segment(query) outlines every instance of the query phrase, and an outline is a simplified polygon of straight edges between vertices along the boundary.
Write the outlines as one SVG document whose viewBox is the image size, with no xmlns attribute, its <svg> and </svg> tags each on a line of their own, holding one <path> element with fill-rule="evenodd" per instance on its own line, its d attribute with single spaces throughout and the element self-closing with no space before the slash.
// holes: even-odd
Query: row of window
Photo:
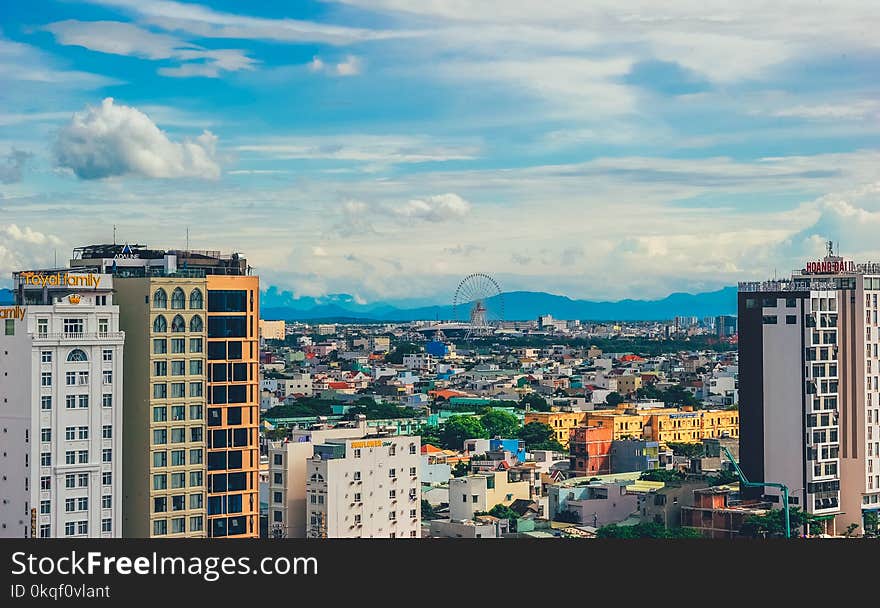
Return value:
<svg viewBox="0 0 880 608">
<path fill-rule="evenodd" d="M 164 445 L 169 443 L 168 429 L 162 428 L 157 429 L 153 429 L 153 445 Z M 170 443 L 184 443 L 187 441 L 185 428 L 171 428 L 171 439 Z M 203 431 L 202 427 L 192 427 L 190 430 L 190 441 L 197 442 L 203 440 Z"/>
<path fill-rule="evenodd" d="M 65 536 L 88 535 L 88 521 L 65 522 Z M 41 524 L 39 528 L 39 534 L 40 538 L 51 538 L 51 524 Z M 108 533 L 112 532 L 112 520 L 109 518 L 102 519 L 101 528 L 102 533 Z"/>
<path fill-rule="evenodd" d="M 178 450 L 170 450 L 170 466 L 184 466 L 187 464 L 186 459 L 186 450 L 182 449 Z M 153 466 L 159 468 L 163 468 L 169 465 L 168 451 L 156 451 L 151 454 L 153 454 Z M 189 464 L 202 464 L 204 461 L 204 449 L 189 449 Z"/>
<path fill-rule="evenodd" d="M 65 430 L 65 440 L 85 440 L 89 439 L 89 426 L 68 426 Z M 51 442 L 52 438 L 52 428 L 41 428 L 41 442 Z M 112 425 L 102 425 L 102 439 L 112 439 Z"/>
<path fill-rule="evenodd" d="M 52 486 L 51 481 L 51 476 L 40 476 L 40 487 L 41 491 L 50 491 Z M 108 486 L 112 485 L 112 472 L 108 471 L 104 471 L 101 475 L 101 484 L 104 486 Z M 70 488 L 74 486 L 70 485 L 72 476 L 70 473 L 65 476 L 65 481 L 66 487 Z M 87 486 L 88 479 L 87 477 L 83 478 L 77 477 L 77 483 L 80 483 L 80 479 L 85 479 L 84 485 L 85 483 Z M 86 474 L 76 474 L 79 475 L 88 475 Z"/>
<path fill-rule="evenodd" d="M 762 318 L 762 324 L 778 324 L 778 319 L 777 315 L 764 315 Z M 797 324 L 797 315 L 785 315 L 785 323 L 791 325 Z"/>
<path fill-rule="evenodd" d="M 153 422 L 165 422 L 169 420 L 168 415 L 169 406 L 153 406 Z M 171 416 L 170 420 L 175 421 L 181 421 L 186 420 L 186 405 L 170 405 Z M 203 417 L 203 406 L 199 404 L 188 405 L 189 411 L 189 420 L 201 420 Z"/>
<path fill-rule="evenodd" d="M 169 530 L 168 519 L 153 520 L 153 536 L 163 536 L 169 534 Z M 170 534 L 177 534 L 186 532 L 186 517 L 171 518 Z M 204 528 L 204 520 L 203 516 L 193 516 L 189 518 L 189 532 L 201 532 Z"/>
<path fill-rule="evenodd" d="M 77 498 L 71 498 L 65 499 L 65 512 L 88 511 L 88 497 L 81 497 Z M 40 500 L 40 515 L 51 515 L 51 500 Z M 101 509 L 112 509 L 112 495 L 103 495 L 101 499 Z"/>
<path fill-rule="evenodd" d="M 183 290 L 179 286 L 173 290 L 171 298 L 171 309 L 184 309 L 187 299 Z M 168 297 L 167 293 L 164 289 L 160 288 L 153 293 L 153 308 L 160 309 L 166 309 L 168 306 Z M 189 293 L 189 308 L 199 310 L 203 308 L 203 295 L 200 289 L 196 288 Z"/>
<path fill-rule="evenodd" d="M 171 333 L 181 333 L 186 331 L 187 325 L 184 319 L 181 315 L 177 315 L 172 319 L 171 328 Z M 164 333 L 168 331 L 168 325 L 167 321 L 163 315 L 159 315 L 154 319 L 153 326 L 153 333 Z M 203 331 L 204 325 L 202 318 L 198 315 L 194 315 L 190 320 L 189 325 L 189 331 L 195 333 L 199 333 Z"/>
<path fill-rule="evenodd" d="M 90 399 L 88 394 L 80 395 L 65 395 L 65 409 L 85 409 L 89 407 Z M 51 395 L 44 395 L 40 397 L 41 403 L 41 410 L 47 411 L 52 409 L 53 399 Z M 111 408 L 113 404 L 113 398 L 112 394 L 102 394 L 102 407 Z"/>
<path fill-rule="evenodd" d="M 67 386 L 87 386 L 89 383 L 89 372 L 85 371 L 75 372 L 65 372 L 65 382 Z M 41 387 L 53 387 L 53 372 L 41 372 Z M 103 384 L 112 384 L 113 380 L 113 374 L 112 370 L 102 370 L 102 376 Z"/>
<path fill-rule="evenodd" d="M 187 509 L 187 495 L 181 494 L 179 495 L 154 497 L 153 502 L 153 513 L 163 513 L 168 512 L 170 506 L 170 511 L 182 511 Z M 204 505 L 204 495 L 200 493 L 189 495 L 189 509 L 202 509 Z M 171 499 L 169 504 L 169 498 Z"/>
<path fill-rule="evenodd" d="M 171 354 L 182 354 L 186 352 L 186 338 L 170 338 L 171 346 Z M 153 339 L 153 354 L 168 354 L 168 339 L 162 338 Z M 199 353 L 203 352 L 203 342 L 202 338 L 189 338 L 189 353 Z"/>
<path fill-rule="evenodd" d="M 181 489 L 187 487 L 187 472 L 177 472 L 175 473 L 161 473 L 153 475 L 153 490 L 167 490 L 169 487 L 169 475 L 170 477 L 171 489 Z M 204 487 L 204 476 L 202 471 L 191 471 L 189 474 L 189 487 Z"/>
<path fill-rule="evenodd" d="M 170 398 L 183 398 L 187 397 L 186 387 L 187 383 L 183 382 L 170 382 L 171 389 Z M 153 383 L 153 399 L 164 399 L 169 397 L 168 387 L 168 383 Z M 202 397 L 204 384 L 200 381 L 189 382 L 189 397 Z"/>
<path fill-rule="evenodd" d="M 171 360 L 171 376 L 182 376 L 187 375 L 187 365 L 185 360 Z M 168 376 L 168 361 L 159 360 L 153 362 L 153 376 Z M 204 361 L 200 359 L 193 359 L 189 361 L 189 375 L 202 375 L 204 370 Z"/>
<path fill-rule="evenodd" d="M 84 362 L 88 361 L 88 355 L 81 349 L 73 349 L 68 354 L 66 358 L 67 362 Z M 41 363 L 52 363 L 53 359 L 53 351 L 41 351 Z M 113 349 L 102 349 L 102 361 L 109 362 L 113 360 Z"/>
</svg>

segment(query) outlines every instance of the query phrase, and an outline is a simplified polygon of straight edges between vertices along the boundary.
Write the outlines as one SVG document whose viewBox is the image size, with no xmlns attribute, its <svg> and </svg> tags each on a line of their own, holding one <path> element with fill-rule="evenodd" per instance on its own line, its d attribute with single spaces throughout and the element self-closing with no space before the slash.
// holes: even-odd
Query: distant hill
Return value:
<svg viewBox="0 0 880 608">
<path fill-rule="evenodd" d="M 13 292 L 9 289 L 4 288 L 0 290 L 0 304 L 10 304 L 14 302 Z"/>
<path fill-rule="evenodd" d="M 716 291 L 697 294 L 675 293 L 658 300 L 639 300 L 601 301 L 575 300 L 567 297 L 541 292 L 516 291 L 503 294 L 505 320 L 529 320 L 548 313 L 558 319 L 598 320 L 658 320 L 671 319 L 676 316 L 693 316 L 702 317 L 736 313 L 736 287 L 726 287 Z M 307 320 L 334 318 L 370 319 L 380 321 L 449 320 L 454 318 L 452 306 L 447 304 L 412 308 L 398 308 L 386 303 L 358 304 L 352 296 L 336 294 L 320 298 L 305 298 L 279 297 L 278 291 L 271 287 L 263 297 L 261 312 L 264 319 Z M 488 300 L 489 310 L 498 309 L 498 297 Z"/>
</svg>

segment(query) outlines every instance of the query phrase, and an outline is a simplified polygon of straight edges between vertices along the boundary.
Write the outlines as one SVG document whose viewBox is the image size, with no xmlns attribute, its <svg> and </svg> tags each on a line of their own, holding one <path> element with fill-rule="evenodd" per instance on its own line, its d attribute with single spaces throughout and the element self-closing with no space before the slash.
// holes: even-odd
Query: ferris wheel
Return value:
<svg viewBox="0 0 880 608">
<path fill-rule="evenodd" d="M 469 325 L 468 336 L 475 335 L 485 335 L 491 333 L 492 326 L 504 320 L 504 300 L 500 285 L 495 279 L 485 273 L 474 273 L 464 278 L 459 284 L 455 292 L 453 302 L 453 315 L 456 321 L 464 322 Z"/>
</svg>

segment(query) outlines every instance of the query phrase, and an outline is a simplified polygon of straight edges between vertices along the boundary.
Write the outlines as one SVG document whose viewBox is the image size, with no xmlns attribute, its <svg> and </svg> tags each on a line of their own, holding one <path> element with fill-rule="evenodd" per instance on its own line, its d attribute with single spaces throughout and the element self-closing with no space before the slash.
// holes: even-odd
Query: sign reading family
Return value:
<svg viewBox="0 0 880 608">
<path fill-rule="evenodd" d="M 24 281 L 24 285 L 30 285 L 42 287 L 90 287 L 94 288 L 98 287 L 101 278 L 99 274 L 71 273 L 64 272 L 59 273 L 24 272 L 19 275 Z"/>
</svg>

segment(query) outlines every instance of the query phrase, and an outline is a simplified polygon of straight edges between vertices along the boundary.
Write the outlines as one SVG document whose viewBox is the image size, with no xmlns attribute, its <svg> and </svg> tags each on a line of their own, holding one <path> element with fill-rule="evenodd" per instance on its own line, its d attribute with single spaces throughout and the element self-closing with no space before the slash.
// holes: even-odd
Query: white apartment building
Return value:
<svg viewBox="0 0 880 608">
<path fill-rule="evenodd" d="M 277 379 L 277 385 L 278 389 L 283 391 L 284 396 L 295 394 L 301 394 L 307 397 L 314 396 L 314 390 L 312 378 L 310 374 L 291 374 L 289 377 Z"/>
<path fill-rule="evenodd" d="M 269 498 L 269 536 L 273 538 L 306 538 L 306 478 L 307 460 L 314 455 L 314 446 L 331 439 L 344 438 L 360 438 L 367 434 L 368 429 L 365 417 L 361 415 L 355 425 L 330 427 L 323 425 L 308 429 L 293 429 L 290 438 L 284 441 L 269 442 L 269 478 L 268 482 Z"/>
<path fill-rule="evenodd" d="M 333 439 L 314 447 L 314 456 L 307 461 L 307 538 L 420 538 L 421 519 L 420 506 L 420 438 L 416 436 L 391 436 L 372 434 L 359 439 Z"/>
<path fill-rule="evenodd" d="M 122 435 L 122 374 L 124 334 L 119 331 L 119 310 L 113 302 L 112 275 L 53 270 L 14 274 L 15 306 L 9 307 L 13 312 L 0 312 L 0 318 L 4 317 L 0 340 L 0 501 L 0 537 L 75 537 L 102 538 L 121 537 Z"/>
<path fill-rule="evenodd" d="M 437 361 L 433 355 L 426 353 L 414 353 L 404 355 L 402 361 L 403 365 L 408 369 L 426 371 L 431 371 L 436 367 Z"/>
</svg>

